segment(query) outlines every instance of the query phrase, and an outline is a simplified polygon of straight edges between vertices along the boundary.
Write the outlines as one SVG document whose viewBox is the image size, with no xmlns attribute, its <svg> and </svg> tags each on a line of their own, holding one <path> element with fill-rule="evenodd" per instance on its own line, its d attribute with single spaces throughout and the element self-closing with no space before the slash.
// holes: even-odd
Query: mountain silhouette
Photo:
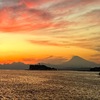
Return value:
<svg viewBox="0 0 100 100">
<path fill-rule="evenodd" d="M 6 64 L 0 65 L 0 69 L 5 69 L 16 70 L 20 70 L 29 69 L 29 66 L 30 65 L 19 62 L 14 62 L 10 64 Z"/>
<path fill-rule="evenodd" d="M 85 71 L 90 70 L 90 68 L 99 67 L 100 67 L 100 64 L 97 64 L 91 61 L 89 61 L 85 59 L 78 56 L 74 56 L 68 61 L 58 65 L 46 64 L 47 65 L 51 67 L 52 67 L 62 70 L 82 70 L 84 71 L 87 70 Z"/>
<path fill-rule="evenodd" d="M 99 67 L 100 65 L 93 62 L 87 60 L 78 56 L 73 56 L 75 57 L 71 57 L 73 58 L 68 61 L 60 65 L 61 66 L 60 69 L 73 69 L 76 70 L 74 69 L 79 70 L 89 70 L 91 68 L 95 67 Z"/>
</svg>

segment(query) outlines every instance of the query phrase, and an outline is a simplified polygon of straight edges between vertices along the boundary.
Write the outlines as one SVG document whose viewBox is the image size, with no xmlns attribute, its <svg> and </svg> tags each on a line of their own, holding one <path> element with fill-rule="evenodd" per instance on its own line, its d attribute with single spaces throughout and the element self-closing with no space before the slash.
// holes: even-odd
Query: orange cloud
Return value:
<svg viewBox="0 0 100 100">
<path fill-rule="evenodd" d="M 37 9 L 33 9 L 21 8 L 23 9 L 17 8 L 11 8 L 13 7 L 6 9 L 2 9 L 0 13 L 0 24 L 1 22 L 0 27 L 0 31 L 8 32 L 23 31 L 28 31 L 41 29 L 50 27 L 55 28 L 61 28 L 59 27 L 70 25 L 74 23 L 72 22 L 66 21 L 52 22 L 53 17 L 52 14 L 49 13 L 45 11 Z M 17 13 L 14 13 L 15 12 Z"/>
<path fill-rule="evenodd" d="M 68 47 L 72 46 L 79 47 L 83 48 L 90 49 L 98 51 L 100 51 L 100 43 L 97 42 L 100 41 L 100 36 L 97 35 L 99 34 L 95 35 L 97 34 L 93 35 L 95 34 L 91 34 L 91 36 L 88 35 L 81 37 L 77 34 L 75 35 L 76 34 L 72 35 L 74 34 L 68 34 L 70 35 L 62 36 L 57 36 L 56 35 L 55 40 L 59 39 L 59 43 L 58 41 L 42 40 L 29 40 L 27 41 L 33 44 L 39 45 L 52 46 L 56 46 L 61 47 L 59 46 L 63 47 L 61 46 L 65 47 L 70 46 Z"/>
<path fill-rule="evenodd" d="M 44 41 L 32 40 L 28 40 L 30 43 L 40 45 L 55 46 L 66 46 L 66 45 L 62 43 L 58 43 L 45 40 Z"/>
<path fill-rule="evenodd" d="M 52 0 L 23 0 L 22 3 L 23 4 L 25 4 L 28 8 L 39 7 L 41 5 L 50 1 L 54 1 Z"/>
<path fill-rule="evenodd" d="M 99 62 L 100 65 L 100 53 L 98 53 L 94 55 L 91 55 L 90 60 L 94 61 Z"/>
</svg>

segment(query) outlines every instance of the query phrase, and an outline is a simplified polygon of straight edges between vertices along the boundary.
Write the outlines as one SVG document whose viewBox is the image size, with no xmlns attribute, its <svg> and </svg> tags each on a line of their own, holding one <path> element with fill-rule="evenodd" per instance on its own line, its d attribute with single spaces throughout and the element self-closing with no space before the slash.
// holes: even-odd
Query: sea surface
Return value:
<svg viewBox="0 0 100 100">
<path fill-rule="evenodd" d="M 39 71 L 21 70 L 0 70 L 0 100 L 100 100 L 100 77 L 98 73 L 99 72 L 91 72 L 73 71 Z"/>
</svg>

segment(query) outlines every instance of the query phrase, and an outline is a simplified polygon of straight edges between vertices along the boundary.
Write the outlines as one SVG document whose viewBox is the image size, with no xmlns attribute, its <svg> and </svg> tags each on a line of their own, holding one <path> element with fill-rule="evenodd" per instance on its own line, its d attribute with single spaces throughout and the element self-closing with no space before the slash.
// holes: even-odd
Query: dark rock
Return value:
<svg viewBox="0 0 100 100">
<path fill-rule="evenodd" d="M 90 71 L 100 71 L 100 67 L 93 67 L 95 68 L 91 68 Z"/>
</svg>

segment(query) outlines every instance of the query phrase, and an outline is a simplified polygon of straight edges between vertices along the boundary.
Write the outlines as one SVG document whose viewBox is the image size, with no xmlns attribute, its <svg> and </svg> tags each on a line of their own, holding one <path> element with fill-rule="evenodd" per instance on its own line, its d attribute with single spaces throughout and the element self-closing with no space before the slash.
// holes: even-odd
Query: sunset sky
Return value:
<svg viewBox="0 0 100 100">
<path fill-rule="evenodd" d="M 0 62 L 1 64 L 5 63 L 20 62 L 29 63 L 33 63 L 44 62 L 58 64 L 56 63 L 61 63 L 67 61 L 73 56 L 79 56 L 88 60 L 93 61 L 97 63 L 100 63 L 100 0 L 0 0 Z"/>
</svg>

